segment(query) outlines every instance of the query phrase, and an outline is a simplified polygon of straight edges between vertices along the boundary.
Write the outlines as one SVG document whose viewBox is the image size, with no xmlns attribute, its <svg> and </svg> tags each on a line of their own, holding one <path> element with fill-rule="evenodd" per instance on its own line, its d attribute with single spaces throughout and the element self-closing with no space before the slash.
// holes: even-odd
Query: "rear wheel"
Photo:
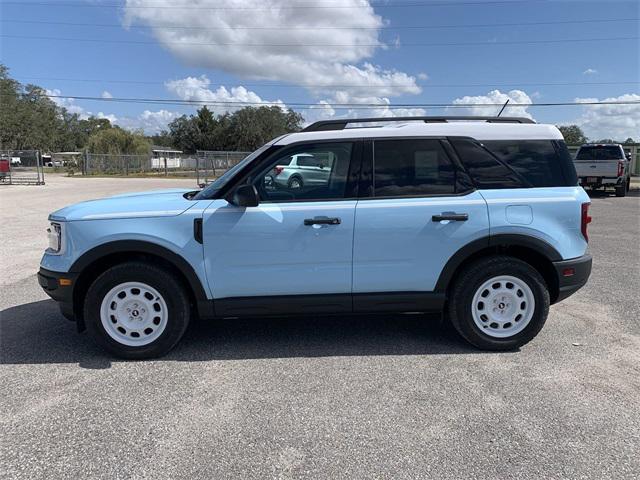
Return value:
<svg viewBox="0 0 640 480">
<path fill-rule="evenodd" d="M 163 355 L 173 348 L 183 335 L 189 322 L 190 312 L 189 301 L 182 285 L 167 271 L 149 264 L 140 262 L 131 262 L 114 266 L 100 275 L 89 288 L 85 299 L 84 316 L 89 335 L 101 346 L 114 355 L 129 359 L 151 358 Z"/>
<path fill-rule="evenodd" d="M 299 189 L 303 187 L 303 182 L 301 178 L 297 176 L 293 176 L 295 177 L 290 178 L 288 182 L 288 188 L 291 189 Z"/>
<path fill-rule="evenodd" d="M 527 343 L 536 336 L 543 326 L 548 315 L 550 299 L 547 286 L 539 272 L 525 262 L 515 258 L 506 256 L 495 256 L 480 260 L 466 267 L 459 275 L 452 288 L 449 304 L 449 312 L 452 323 L 461 336 L 478 348 L 490 350 L 508 350 L 515 349 Z"/>
</svg>

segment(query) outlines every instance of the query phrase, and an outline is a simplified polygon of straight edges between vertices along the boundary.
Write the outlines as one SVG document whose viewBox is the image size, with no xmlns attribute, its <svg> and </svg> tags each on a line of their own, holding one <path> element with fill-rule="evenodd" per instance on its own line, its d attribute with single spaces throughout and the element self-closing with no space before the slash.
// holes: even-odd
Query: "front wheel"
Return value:
<svg viewBox="0 0 640 480">
<path fill-rule="evenodd" d="M 480 260 L 468 266 L 460 273 L 453 286 L 449 301 L 449 312 L 452 323 L 461 336 L 478 348 L 489 350 L 512 350 L 524 345 L 534 338 L 542 328 L 548 315 L 550 300 L 547 285 L 537 270 L 525 262 L 515 258 L 506 256 L 495 256 Z"/>
<path fill-rule="evenodd" d="M 99 345 L 115 356 L 130 359 L 140 359 L 157 357 L 165 354 L 174 347 L 183 335 L 188 325 L 190 314 L 189 301 L 182 285 L 168 272 L 161 268 L 142 262 L 128 262 L 111 267 L 99 276 L 88 289 L 84 305 L 84 317 L 88 333 Z"/>
</svg>

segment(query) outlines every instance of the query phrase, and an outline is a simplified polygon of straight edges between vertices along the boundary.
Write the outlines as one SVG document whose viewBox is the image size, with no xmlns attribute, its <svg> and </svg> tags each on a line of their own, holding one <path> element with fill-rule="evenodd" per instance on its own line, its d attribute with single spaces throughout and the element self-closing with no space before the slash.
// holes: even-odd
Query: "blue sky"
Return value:
<svg viewBox="0 0 640 480">
<path fill-rule="evenodd" d="M 387 107 L 362 108 L 371 104 L 502 103 L 508 98 L 521 103 L 570 102 L 579 99 L 640 100 L 640 1 L 471 0 L 317 0 L 199 0 L 27 0 L 22 2 L 1 0 L 2 61 L 19 81 L 39 84 L 58 95 L 172 99 L 220 102 L 270 102 L 320 104 L 318 108 L 300 110 L 308 120 L 347 115 L 439 114 L 495 114 L 495 106 L 455 109 L 407 107 L 406 111 Z M 527 114 L 542 122 L 581 124 L 591 138 L 640 136 L 640 105 L 510 108 L 505 114 Z M 57 99 L 73 111 L 107 116 L 125 127 L 156 131 L 177 115 L 196 110 L 188 106 Z M 341 109 L 329 105 L 344 103 L 358 106 Z M 218 104 L 213 109 L 218 113 L 230 108 Z"/>
</svg>

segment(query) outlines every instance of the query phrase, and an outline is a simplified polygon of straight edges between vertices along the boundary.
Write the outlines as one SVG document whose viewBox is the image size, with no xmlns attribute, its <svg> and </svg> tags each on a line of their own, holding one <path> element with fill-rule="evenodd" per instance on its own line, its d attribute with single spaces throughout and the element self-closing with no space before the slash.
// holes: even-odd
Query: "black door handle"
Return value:
<svg viewBox="0 0 640 480">
<path fill-rule="evenodd" d="M 321 217 L 316 217 L 309 219 L 304 219 L 304 225 L 308 226 L 313 225 L 337 225 L 341 223 L 341 219 L 336 217 L 332 217 L 320 216 Z"/>
<path fill-rule="evenodd" d="M 454 213 L 444 212 L 440 214 L 432 216 L 432 222 L 438 222 L 446 220 L 453 221 L 468 221 L 468 214 L 464 213 L 460 214 L 461 213 Z"/>
</svg>

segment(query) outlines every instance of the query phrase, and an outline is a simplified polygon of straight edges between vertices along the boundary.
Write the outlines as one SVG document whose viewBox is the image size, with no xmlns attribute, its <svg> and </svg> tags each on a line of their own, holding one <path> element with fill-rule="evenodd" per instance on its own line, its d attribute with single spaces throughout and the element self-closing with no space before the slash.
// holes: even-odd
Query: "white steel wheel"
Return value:
<svg viewBox="0 0 640 480">
<path fill-rule="evenodd" d="M 103 298 L 100 309 L 100 319 L 106 333 L 114 340 L 120 344 L 135 347 L 145 346 L 155 341 L 165 330 L 168 320 L 168 309 L 165 300 L 157 290 L 146 284 L 139 282 L 127 282 L 118 285 L 111 289 Z"/>
<path fill-rule="evenodd" d="M 484 334 L 496 338 L 504 338 L 511 337 L 524 330 L 533 317 L 535 309 L 535 299 L 531 288 L 522 280 L 513 276 L 502 275 L 494 277 L 486 281 L 479 287 L 474 295 L 471 307 L 472 316 L 475 324 Z"/>
</svg>

